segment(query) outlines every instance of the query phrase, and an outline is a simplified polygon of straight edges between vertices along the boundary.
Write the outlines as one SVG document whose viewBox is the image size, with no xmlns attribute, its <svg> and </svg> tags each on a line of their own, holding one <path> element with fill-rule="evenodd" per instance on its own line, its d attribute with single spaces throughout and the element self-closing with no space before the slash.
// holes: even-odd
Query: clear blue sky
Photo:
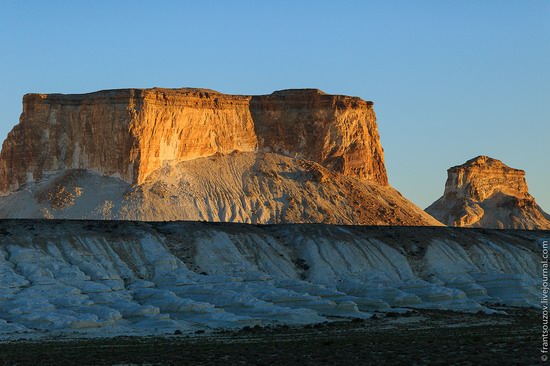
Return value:
<svg viewBox="0 0 550 366">
<path fill-rule="evenodd" d="M 530 191 L 546 211 L 550 211 L 550 1 L 441 1 L 144 1 L 34 1 L 0 0 L 0 136 L 1 140 L 19 119 L 22 95 L 29 92 L 81 93 L 103 89 L 133 87 L 205 87 L 227 93 L 262 94 L 285 88 L 316 87 L 329 93 L 354 95 L 374 101 L 391 184 L 423 209 L 443 193 L 447 168 L 482 154 L 498 158 L 510 166 L 526 170 Z"/>
</svg>

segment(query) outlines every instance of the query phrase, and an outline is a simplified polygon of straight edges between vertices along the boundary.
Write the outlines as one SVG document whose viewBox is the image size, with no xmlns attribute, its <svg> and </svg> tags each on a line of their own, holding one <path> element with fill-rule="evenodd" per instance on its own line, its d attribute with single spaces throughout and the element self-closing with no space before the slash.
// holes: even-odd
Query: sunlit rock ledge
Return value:
<svg viewBox="0 0 550 366">
<path fill-rule="evenodd" d="M 493 230 L 434 227 L 371 227 L 304 224 L 259 226 L 242 224 L 182 222 L 155 223 L 108 221 L 2 220 L 0 224 L 0 338 L 46 336 L 59 333 L 84 334 L 95 336 L 161 334 L 219 328 L 234 328 L 257 325 L 318 323 L 338 318 L 370 318 L 374 313 L 405 312 L 413 308 L 447 309 L 459 311 L 492 313 L 495 303 L 513 306 L 536 307 L 540 305 L 541 245 L 550 238 L 550 231 Z"/>
</svg>

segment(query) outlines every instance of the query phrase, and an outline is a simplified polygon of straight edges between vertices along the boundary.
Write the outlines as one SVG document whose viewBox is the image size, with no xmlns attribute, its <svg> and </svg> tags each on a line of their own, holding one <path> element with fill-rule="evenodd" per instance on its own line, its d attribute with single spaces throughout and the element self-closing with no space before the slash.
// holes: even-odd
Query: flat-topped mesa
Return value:
<svg viewBox="0 0 550 366">
<path fill-rule="evenodd" d="M 458 198 L 467 198 L 478 201 L 482 201 L 491 196 L 496 192 L 500 192 L 520 197 L 527 197 L 528 193 L 528 189 L 525 178 L 525 171 L 509 167 L 499 160 L 491 158 L 487 156 L 478 156 L 461 165 L 455 166 L 448 169 L 448 178 L 446 182 L 444 195 L 449 196 L 455 196 Z"/>
<path fill-rule="evenodd" d="M 543 211 L 529 193 L 525 177 L 525 171 L 509 167 L 500 161 L 486 156 L 479 156 L 460 165 L 449 168 L 443 196 L 436 201 L 425 210 L 444 224 L 454 226 L 500 228 L 531 229 L 550 229 L 550 216 Z"/>
<path fill-rule="evenodd" d="M 282 90 L 263 96 L 249 96 L 229 95 L 210 90 L 189 88 L 175 89 L 152 88 L 108 90 L 85 94 L 26 94 L 23 99 L 23 111 L 20 120 L 4 142 L 0 156 L 0 194 L 16 190 L 24 183 L 39 179 L 47 172 L 69 169 L 87 169 L 111 176 L 117 176 L 130 183 L 139 184 L 145 181 L 148 175 L 165 164 L 236 151 L 271 151 L 316 162 L 338 173 L 384 185 L 388 184 L 375 116 L 371 103 L 356 97 L 329 95 L 315 89 Z"/>
</svg>

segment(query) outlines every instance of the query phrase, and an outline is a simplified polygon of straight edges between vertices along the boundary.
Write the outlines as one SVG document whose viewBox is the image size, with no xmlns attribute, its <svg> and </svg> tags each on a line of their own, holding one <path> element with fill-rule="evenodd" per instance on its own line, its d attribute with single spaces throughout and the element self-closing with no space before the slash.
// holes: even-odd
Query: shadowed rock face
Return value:
<svg viewBox="0 0 550 366">
<path fill-rule="evenodd" d="M 543 211 L 537 204 L 535 200 L 528 192 L 524 171 L 508 167 L 500 161 L 486 156 L 478 156 L 462 165 L 456 166 L 449 169 L 444 195 L 427 208 L 427 212 L 445 224 L 453 226 L 499 228 L 550 229 L 550 216 Z"/>
<path fill-rule="evenodd" d="M 375 116 L 371 103 L 355 97 L 328 95 L 314 89 L 280 91 L 266 96 L 242 96 L 228 95 L 205 89 L 154 89 L 111 90 L 79 95 L 45 94 L 25 94 L 20 122 L 11 132 L 3 145 L 0 157 L 0 194 L 16 190 L 24 183 L 38 180 L 47 172 L 70 169 L 85 169 L 120 178 L 132 184 L 141 184 L 150 173 L 166 164 L 235 151 L 247 152 L 270 151 L 315 162 L 338 173 L 362 180 L 384 185 L 388 184 Z"/>
<path fill-rule="evenodd" d="M 369 318 L 375 313 L 404 313 L 413 308 L 493 313 L 492 304 L 540 308 L 540 252 L 548 238 L 550 231 L 506 231 L 433 227 L 370 227 L 296 224 L 259 226 L 219 223 L 170 222 L 158 223 L 97 221 L 0 220 L 0 340 L 59 335 L 65 333 L 99 336 L 166 334 L 178 329 L 191 333 L 198 329 L 225 328 L 278 324 L 309 324 L 323 322 L 329 318 Z"/>
<path fill-rule="evenodd" d="M 250 108 L 260 146 L 266 150 L 293 156 L 316 162 L 331 170 L 348 176 L 370 181 L 383 185 L 388 185 L 383 153 L 372 103 L 355 97 L 328 95 L 319 90 L 286 90 L 275 92 L 271 95 L 252 97 Z"/>
</svg>

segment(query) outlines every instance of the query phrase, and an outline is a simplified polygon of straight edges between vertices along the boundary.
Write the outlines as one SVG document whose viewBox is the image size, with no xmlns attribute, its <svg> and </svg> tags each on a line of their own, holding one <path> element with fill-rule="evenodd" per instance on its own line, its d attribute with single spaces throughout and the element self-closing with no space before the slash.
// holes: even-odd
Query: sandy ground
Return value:
<svg viewBox="0 0 550 366">
<path fill-rule="evenodd" d="M 214 332 L 150 337 L 120 337 L 105 339 L 54 339 L 39 342 L 13 341 L 0 344 L 0 363 L 24 365 L 29 364 L 52 365 L 64 364 L 95 365 L 133 364 L 252 365 L 297 364 L 308 365 L 536 365 L 541 363 L 540 358 L 541 336 L 539 331 L 540 311 L 515 308 L 503 308 L 509 315 L 462 314 L 451 312 L 431 310 L 418 310 L 406 316 L 395 316 L 388 314 L 379 318 L 346 322 L 340 321 L 302 327 L 289 327 L 245 328 L 238 331 L 218 330 Z"/>
</svg>

